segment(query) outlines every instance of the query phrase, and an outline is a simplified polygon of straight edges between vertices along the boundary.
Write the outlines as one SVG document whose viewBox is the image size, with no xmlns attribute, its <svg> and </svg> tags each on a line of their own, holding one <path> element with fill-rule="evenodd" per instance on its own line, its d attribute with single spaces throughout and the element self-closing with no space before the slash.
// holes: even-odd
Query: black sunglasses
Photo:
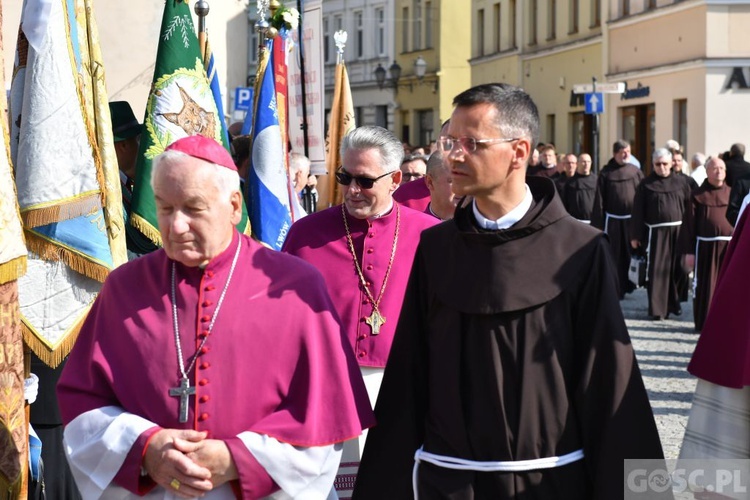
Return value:
<svg viewBox="0 0 750 500">
<path fill-rule="evenodd" d="M 345 171 L 343 170 L 338 170 L 335 175 L 337 183 L 346 186 L 351 184 L 352 180 L 356 181 L 360 188 L 365 189 L 371 189 L 376 181 L 377 181 L 396 172 L 394 171 L 388 172 L 376 178 L 372 178 L 360 176 L 353 176 Z"/>
</svg>

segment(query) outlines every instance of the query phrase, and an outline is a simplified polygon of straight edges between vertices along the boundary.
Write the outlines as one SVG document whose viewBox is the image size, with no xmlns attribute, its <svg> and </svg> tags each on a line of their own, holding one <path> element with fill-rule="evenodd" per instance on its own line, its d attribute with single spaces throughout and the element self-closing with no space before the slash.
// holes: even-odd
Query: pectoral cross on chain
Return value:
<svg viewBox="0 0 750 500">
<path fill-rule="evenodd" d="M 365 318 L 365 322 L 370 326 L 372 331 L 372 335 L 379 335 L 381 327 L 385 323 L 386 319 L 375 309 L 370 316 Z"/>
<path fill-rule="evenodd" d="M 180 398 L 179 411 L 178 415 L 180 423 L 186 423 L 188 420 L 188 408 L 189 396 L 195 394 L 196 390 L 195 387 L 191 387 L 188 378 L 184 377 L 180 379 L 180 387 L 169 388 L 169 395 L 171 396 Z"/>
</svg>

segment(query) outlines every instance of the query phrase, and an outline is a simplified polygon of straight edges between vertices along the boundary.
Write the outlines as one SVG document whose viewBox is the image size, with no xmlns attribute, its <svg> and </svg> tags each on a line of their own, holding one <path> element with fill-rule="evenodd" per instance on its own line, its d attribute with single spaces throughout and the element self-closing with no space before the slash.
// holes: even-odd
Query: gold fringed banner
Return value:
<svg viewBox="0 0 750 500">
<path fill-rule="evenodd" d="M 100 192 L 94 192 L 67 203 L 44 207 L 23 210 L 21 214 L 25 227 L 30 228 L 42 226 L 94 213 L 101 207 Z"/>
<path fill-rule="evenodd" d="M 18 499 L 26 496 L 23 491 L 25 484 L 24 478 L 28 467 L 28 426 L 26 420 L 24 394 L 24 359 L 18 300 L 18 289 L 16 280 L 0 285 L 0 349 L 3 355 L 0 359 L 0 491 L 4 498 Z"/>
<path fill-rule="evenodd" d="M 98 264 L 92 261 L 90 257 L 81 255 L 72 249 L 53 244 L 38 234 L 31 231 L 25 231 L 27 249 L 45 260 L 52 261 L 61 261 L 78 273 L 103 283 L 106 279 L 109 273 L 109 269 L 105 263 Z"/>
<path fill-rule="evenodd" d="M 35 333 L 25 322 L 21 322 L 23 340 L 35 355 L 44 363 L 51 368 L 57 368 L 70 353 L 77 339 L 86 316 L 84 313 L 61 342 L 53 348 L 44 342 L 39 334 Z"/>
<path fill-rule="evenodd" d="M 0 264 L 0 283 L 5 283 L 16 280 L 26 272 L 27 266 L 27 259 L 25 255 Z"/>
<path fill-rule="evenodd" d="M 153 226 L 144 218 L 133 212 L 131 215 L 130 223 L 137 229 L 142 233 L 149 239 L 159 246 L 163 246 L 161 235 L 158 230 L 158 229 Z"/>
</svg>

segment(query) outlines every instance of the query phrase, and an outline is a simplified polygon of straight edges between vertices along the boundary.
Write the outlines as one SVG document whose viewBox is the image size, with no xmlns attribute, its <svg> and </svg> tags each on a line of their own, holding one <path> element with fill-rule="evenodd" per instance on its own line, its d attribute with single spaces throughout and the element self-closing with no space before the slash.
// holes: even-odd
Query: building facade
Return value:
<svg viewBox="0 0 750 500">
<path fill-rule="evenodd" d="M 638 151 L 645 155 L 672 138 L 678 141 L 689 154 L 700 152 L 716 155 L 729 149 L 732 143 L 750 141 L 750 123 L 745 116 L 750 103 L 750 90 L 746 84 L 750 62 L 750 1 L 722 1 L 706 0 L 625 2 L 612 0 L 610 6 L 612 19 L 609 24 L 607 78 L 626 82 L 628 91 L 612 103 L 607 118 L 608 127 L 632 140 Z"/>
<path fill-rule="evenodd" d="M 110 100 L 126 100 L 130 103 L 137 117 L 143 117 L 150 87 L 152 83 L 158 40 L 164 8 L 164 2 L 148 0 L 130 0 L 126 2 L 113 2 L 109 0 L 94 0 L 94 13 L 99 31 L 102 55 L 104 61 L 107 87 Z M 234 88 L 245 85 L 247 72 L 247 18 L 248 0 L 208 0 L 210 8 L 206 21 L 208 37 L 215 59 L 222 91 L 225 112 L 230 114 L 233 108 Z M 10 87 L 19 24 L 23 1 L 3 1 L 3 11 L 2 28 L 6 86 Z M 193 21 L 197 27 L 197 17 L 193 11 L 194 2 L 190 2 Z"/>
<path fill-rule="evenodd" d="M 561 152 L 593 152 L 593 129 L 599 129 L 599 163 L 604 164 L 611 155 L 611 144 L 620 137 L 630 141 L 634 153 L 650 172 L 650 154 L 671 139 L 678 140 L 688 155 L 699 152 L 715 155 L 727 150 L 733 142 L 750 142 L 750 126 L 743 116 L 750 99 L 750 16 L 750 1 L 738 0 L 513 0 L 472 0 L 472 84 L 502 81 L 522 86 L 533 96 L 539 108 L 541 123 L 540 141 L 554 143 Z M 592 84 L 592 78 L 599 82 L 622 82 L 627 87 L 624 94 L 604 94 L 604 113 L 597 118 L 584 113 L 584 95 L 572 93 L 574 84 Z"/>
<path fill-rule="evenodd" d="M 333 79 L 336 57 L 333 35 L 339 28 L 348 31 L 348 42 L 344 54 L 351 87 L 357 125 L 380 125 L 392 131 L 403 141 L 415 146 L 426 146 L 436 139 L 441 123 L 450 116 L 452 97 L 470 85 L 469 50 L 470 12 L 463 3 L 450 0 L 323 0 L 323 12 L 324 56 L 326 80 L 326 110 L 330 111 L 334 83 Z"/>
<path fill-rule="evenodd" d="M 750 99 L 750 0 L 473 0 L 469 3 L 452 0 L 323 0 L 321 18 L 326 110 L 330 110 L 336 52 L 332 34 L 342 28 L 350 35 L 345 52 L 357 123 L 385 126 L 411 145 L 426 145 L 435 140 L 441 123 L 450 116 L 453 96 L 472 85 L 502 80 L 524 87 L 537 101 L 541 118 L 541 141 L 555 143 L 560 151 L 593 152 L 593 130 L 599 130 L 599 164 L 609 160 L 611 144 L 620 137 L 631 141 L 635 155 L 647 165 L 652 151 L 672 138 L 683 144 L 688 156 L 698 151 L 716 155 L 735 142 L 750 143 L 750 125 L 743 115 Z M 140 0 L 124 2 L 93 1 L 99 27 L 110 99 L 130 101 L 137 115 L 142 116 L 153 74 L 163 3 Z M 248 85 L 257 64 L 257 35 L 254 31 L 255 2 L 247 0 L 211 1 L 207 25 L 223 89 L 225 110 L 235 120 L 244 114 L 234 112 L 234 90 Z M 604 94 L 604 113 L 597 117 L 584 113 L 584 96 L 573 92 L 573 85 L 591 83 L 593 78 L 598 82 L 621 82 L 627 86 L 624 94 Z M 22 2 L 3 2 L 3 32 L 6 82 L 9 86 Z"/>
<path fill-rule="evenodd" d="M 451 116 L 453 97 L 470 86 L 471 82 L 470 52 L 471 12 L 465 3 L 452 0 L 395 0 L 395 29 L 396 63 L 401 69 L 401 74 L 397 81 L 390 82 L 398 108 L 395 118 L 394 132 L 405 142 L 411 145 L 427 147 L 432 142 L 436 140 L 440 130 L 441 123 Z"/>
<path fill-rule="evenodd" d="M 376 125 L 393 130 L 395 103 L 392 96 L 380 89 L 376 80 L 375 71 L 379 65 L 386 66 L 394 60 L 394 25 L 393 20 L 394 0 L 323 0 L 322 30 L 323 36 L 323 57 L 325 73 L 326 116 L 330 111 L 334 85 L 334 71 L 337 60 L 337 53 L 334 41 L 334 32 L 341 30 L 347 31 L 348 38 L 344 54 L 353 100 L 356 125 Z"/>
</svg>

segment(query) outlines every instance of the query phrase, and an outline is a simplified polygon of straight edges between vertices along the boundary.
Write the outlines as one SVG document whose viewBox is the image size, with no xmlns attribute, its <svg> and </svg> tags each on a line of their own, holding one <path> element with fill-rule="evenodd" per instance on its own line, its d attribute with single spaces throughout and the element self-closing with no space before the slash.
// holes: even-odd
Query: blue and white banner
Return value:
<svg viewBox="0 0 750 500">
<path fill-rule="evenodd" d="M 229 140 L 223 105 L 223 101 L 220 88 L 221 89 L 215 64 L 215 58 L 208 42 L 206 45 L 206 60 L 205 65 L 211 91 L 217 108 L 220 125 L 222 133 L 222 139 L 224 146 L 228 148 Z"/>
<path fill-rule="evenodd" d="M 283 156 L 283 148 L 279 123 L 273 68 L 273 61 L 271 51 L 264 50 L 267 56 L 267 61 L 260 85 L 254 117 L 252 151 L 251 159 L 252 165 L 249 175 L 248 184 L 250 205 L 249 209 L 252 230 L 259 240 L 275 250 L 280 250 L 291 225 L 289 184 Z"/>
</svg>

